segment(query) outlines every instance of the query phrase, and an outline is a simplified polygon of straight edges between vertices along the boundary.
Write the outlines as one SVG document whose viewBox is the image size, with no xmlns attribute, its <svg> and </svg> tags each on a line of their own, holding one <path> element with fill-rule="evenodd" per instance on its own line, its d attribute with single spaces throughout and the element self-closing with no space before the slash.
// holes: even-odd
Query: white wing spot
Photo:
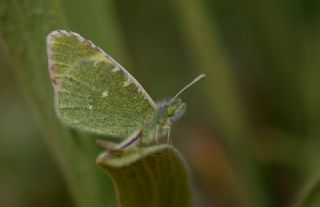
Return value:
<svg viewBox="0 0 320 207">
<path fill-rule="evenodd" d="M 98 60 L 94 61 L 94 65 L 95 67 L 98 66 L 98 65 L 100 61 L 96 61 Z"/>
<path fill-rule="evenodd" d="M 117 67 L 114 67 L 111 71 L 114 73 L 119 71 L 120 69 L 120 68 L 116 66 Z"/>
<path fill-rule="evenodd" d="M 107 97 L 109 95 L 107 90 L 106 90 L 102 93 L 102 97 Z"/>
<path fill-rule="evenodd" d="M 125 87 L 129 86 L 132 82 L 132 81 L 129 77 L 125 82 L 124 80 L 123 87 Z"/>
</svg>

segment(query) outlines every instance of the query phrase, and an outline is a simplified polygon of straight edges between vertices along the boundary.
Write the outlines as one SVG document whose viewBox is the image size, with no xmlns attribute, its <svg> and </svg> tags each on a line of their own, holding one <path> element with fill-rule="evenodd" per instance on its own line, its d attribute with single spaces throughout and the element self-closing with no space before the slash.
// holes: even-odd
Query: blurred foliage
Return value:
<svg viewBox="0 0 320 207">
<path fill-rule="evenodd" d="M 41 136 L 38 129 L 36 128 L 32 113 L 28 108 L 29 106 L 24 99 L 14 80 L 13 75 L 10 70 L 3 70 L 4 68 L 11 69 L 4 57 L 2 52 L 0 56 L 1 68 L 0 85 L 1 97 L 0 136 L 0 202 L 1 206 L 22 206 L 29 207 L 37 205 L 50 206 L 71 206 L 71 202 L 61 176 L 47 149 L 44 146 L 44 140 L 39 138 Z"/>
<path fill-rule="evenodd" d="M 311 190 L 304 190 L 304 185 L 317 187 L 313 178 L 319 170 L 320 150 L 320 57 L 320 2 L 313 0 L 276 1 L 248 0 L 238 1 L 234 0 L 198 1 L 187 0 L 159 1 L 134 0 L 74 1 L 60 1 L 70 28 L 93 40 L 127 68 L 156 100 L 169 97 L 195 76 L 206 71 L 208 77 L 204 82 L 191 89 L 182 98 L 188 103 L 189 109 L 185 117 L 173 129 L 174 144 L 187 156 L 187 161 L 191 166 L 194 183 L 195 206 L 289 206 L 300 197 L 304 199 Z M 46 149 L 40 133 L 33 120 L 34 114 L 20 92 L 6 57 L 4 44 L 0 41 L 1 50 L 0 57 L 0 89 L 1 93 L 0 124 L 0 205 L 11 206 L 32 206 L 44 203 L 54 206 L 70 206 L 70 199 L 66 192 L 66 186 Z M 109 28 L 110 22 L 117 27 Z M 3 8 L 0 1 L 0 15 Z M 114 49 L 117 44 L 120 50 Z"/>
</svg>

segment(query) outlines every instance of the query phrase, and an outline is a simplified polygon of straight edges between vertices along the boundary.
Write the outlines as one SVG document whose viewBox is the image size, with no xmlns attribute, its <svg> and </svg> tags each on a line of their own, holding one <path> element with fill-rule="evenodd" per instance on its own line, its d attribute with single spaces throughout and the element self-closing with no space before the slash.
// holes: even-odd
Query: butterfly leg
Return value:
<svg viewBox="0 0 320 207">
<path fill-rule="evenodd" d="M 172 145 L 172 140 L 170 139 L 171 127 L 168 127 L 167 140 L 167 144 Z"/>
<path fill-rule="evenodd" d="M 156 144 L 159 145 L 159 136 L 158 138 L 159 134 L 159 126 L 157 123 L 156 128 L 156 134 L 155 138 L 156 140 Z"/>
<path fill-rule="evenodd" d="M 140 145 L 142 141 L 141 137 L 143 136 L 143 129 L 139 129 L 127 139 L 123 142 L 118 145 L 115 145 L 111 143 L 104 140 L 99 140 L 101 139 L 96 140 L 96 144 L 106 149 L 107 152 L 111 155 L 119 156 L 123 154 L 126 148 L 132 146 L 136 144 L 139 139 L 139 143 Z"/>
<path fill-rule="evenodd" d="M 119 156 L 123 154 L 124 150 L 123 149 L 119 149 L 114 146 L 114 145 L 109 142 L 105 141 L 106 140 L 97 139 L 96 142 L 96 144 L 102 147 L 111 155 Z"/>
<path fill-rule="evenodd" d="M 139 141 L 139 145 L 143 144 L 142 143 L 143 132 L 144 131 L 143 128 L 137 131 L 126 140 L 124 141 L 126 142 L 121 143 L 119 148 L 122 149 L 124 149 L 137 143 L 137 141 Z"/>
</svg>

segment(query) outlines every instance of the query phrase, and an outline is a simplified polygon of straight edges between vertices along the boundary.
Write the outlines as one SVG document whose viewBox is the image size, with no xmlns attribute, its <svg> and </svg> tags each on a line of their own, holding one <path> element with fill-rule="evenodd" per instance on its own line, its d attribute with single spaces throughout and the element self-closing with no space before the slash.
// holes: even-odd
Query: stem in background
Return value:
<svg viewBox="0 0 320 207">
<path fill-rule="evenodd" d="M 208 96 L 213 107 L 213 117 L 217 117 L 219 127 L 224 135 L 228 139 L 228 143 L 235 156 L 237 165 L 246 186 L 241 186 L 247 189 L 247 196 L 252 200 L 251 204 L 246 203 L 242 203 L 242 206 L 272 206 L 265 190 L 262 176 L 259 170 L 256 162 L 252 154 L 246 144 L 248 139 L 251 135 L 248 121 L 244 114 L 243 107 L 237 92 L 226 57 L 221 48 L 217 32 L 213 23 L 209 21 L 208 15 L 203 1 L 183 0 L 175 0 L 174 8 L 178 18 L 182 26 L 182 30 L 186 37 L 186 41 L 190 50 L 203 71 L 207 74 L 209 81 L 205 81 Z"/>
<path fill-rule="evenodd" d="M 273 109 L 275 111 L 274 116 L 281 122 L 283 122 L 284 127 L 290 127 L 297 131 L 304 131 L 306 127 L 305 115 L 303 103 L 304 92 L 301 86 L 301 76 L 304 71 L 301 60 L 303 48 L 301 42 L 302 38 L 301 33 L 304 29 L 295 16 L 298 8 L 300 9 L 299 1 L 286 1 L 270 0 L 266 1 L 248 0 L 244 0 L 239 5 L 240 12 L 245 19 L 246 24 L 248 28 L 246 32 L 252 35 L 249 41 L 259 49 L 255 52 L 261 59 L 261 66 L 255 70 L 261 70 L 263 85 L 267 93 L 268 98 Z"/>
<path fill-rule="evenodd" d="M 95 160 L 99 150 L 95 143 L 94 139 L 77 133 L 62 126 L 55 113 L 53 103 L 53 92 L 47 68 L 46 37 L 51 31 L 64 28 L 67 28 L 63 13 L 60 4 L 59 0 L 2 0 L 0 3 L 0 37 L 12 65 L 15 70 L 15 74 L 21 87 L 30 99 L 40 127 L 43 131 L 47 142 L 64 174 L 73 197 L 77 206 L 82 207 L 92 206 L 99 207 L 113 206 L 115 198 L 111 181 L 96 167 Z M 91 12 L 98 17 L 106 17 L 106 14 L 100 14 L 107 11 L 103 9 Z M 117 46 L 115 41 L 110 49 L 115 51 L 120 50 L 121 46 Z M 106 25 L 109 31 L 116 31 L 115 25 L 110 23 L 110 25 Z M 101 19 L 97 19 L 91 23 L 102 21 Z"/>
<path fill-rule="evenodd" d="M 300 194 L 297 198 L 295 203 L 294 203 L 293 207 L 308 207 L 319 206 L 320 202 L 320 172 L 319 169 L 315 176 L 310 179 L 305 185 L 303 189 L 301 190 Z"/>
<path fill-rule="evenodd" d="M 320 95 L 319 91 L 320 85 L 320 61 L 319 57 L 320 47 L 320 19 L 311 27 L 306 35 L 309 35 L 305 40 L 304 44 L 305 48 L 303 60 L 303 73 L 301 73 L 303 94 L 304 105 L 305 113 L 307 116 L 308 121 L 307 124 L 310 135 L 314 137 L 318 140 L 318 136 L 316 136 L 320 134 L 319 126 L 320 118 L 319 113 L 320 115 Z"/>
</svg>

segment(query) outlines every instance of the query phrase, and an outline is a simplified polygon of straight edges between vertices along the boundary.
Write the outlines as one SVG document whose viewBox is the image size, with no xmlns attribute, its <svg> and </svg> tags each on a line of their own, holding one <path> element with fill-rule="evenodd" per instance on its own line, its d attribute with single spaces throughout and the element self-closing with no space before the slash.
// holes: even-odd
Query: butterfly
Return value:
<svg viewBox="0 0 320 207">
<path fill-rule="evenodd" d="M 57 115 L 62 122 L 66 125 L 76 129 L 106 137 L 113 137 L 112 140 L 116 140 L 115 149 L 124 149 L 135 144 L 139 138 L 141 143 L 148 143 L 166 135 L 169 141 L 171 125 L 175 122 L 183 115 L 186 110 L 186 104 L 177 97 L 187 88 L 196 82 L 204 78 L 204 74 L 200 75 L 181 90 L 172 98 L 166 101 L 156 103 L 134 77 L 123 67 L 105 52 L 91 41 L 74 32 L 59 30 L 50 33 L 47 37 L 47 46 L 48 64 L 49 72 L 55 96 L 55 104 Z M 109 142 L 99 141 L 97 142 L 106 148 L 110 148 Z"/>
</svg>

